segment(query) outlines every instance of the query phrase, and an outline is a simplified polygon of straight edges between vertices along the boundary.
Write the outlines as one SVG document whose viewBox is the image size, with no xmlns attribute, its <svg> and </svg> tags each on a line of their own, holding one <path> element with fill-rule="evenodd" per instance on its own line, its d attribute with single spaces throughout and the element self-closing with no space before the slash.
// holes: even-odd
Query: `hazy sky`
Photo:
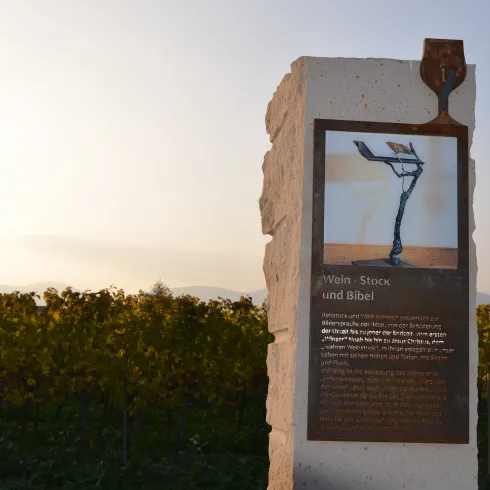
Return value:
<svg viewBox="0 0 490 490">
<path fill-rule="evenodd" d="M 464 39 L 467 62 L 477 64 L 477 126 L 472 153 L 477 162 L 476 220 L 480 291 L 490 291 L 490 230 L 488 225 L 490 166 L 486 161 L 490 143 L 489 91 L 490 7 L 489 0 L 445 1 L 341 0 L 337 1 L 235 0 L 0 0 L 0 284 L 23 285 L 40 281 L 61 281 L 79 288 L 97 289 L 114 284 L 130 292 L 147 287 L 159 277 L 170 286 L 206 285 L 248 290 L 263 288 L 262 259 L 266 240 L 261 234 L 258 200 L 261 191 L 263 154 L 271 147 L 263 124 L 267 103 L 293 60 L 304 55 L 334 57 L 382 57 L 419 60 L 424 37 Z"/>
</svg>

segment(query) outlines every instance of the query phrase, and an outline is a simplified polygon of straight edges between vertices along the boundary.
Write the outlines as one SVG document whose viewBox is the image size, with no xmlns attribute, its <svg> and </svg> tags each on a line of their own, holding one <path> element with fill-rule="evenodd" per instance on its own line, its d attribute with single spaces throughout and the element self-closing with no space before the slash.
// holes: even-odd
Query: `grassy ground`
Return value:
<svg viewBox="0 0 490 490">
<path fill-rule="evenodd" d="M 187 490 L 195 489 L 232 490 L 258 490 L 267 488 L 268 456 L 267 452 L 269 427 L 265 424 L 263 406 L 257 404 L 248 406 L 239 429 L 234 413 L 229 412 L 213 415 L 208 408 L 195 406 L 190 409 L 187 427 L 180 449 L 176 449 L 176 438 L 167 431 L 168 423 L 167 413 L 160 409 L 151 409 L 135 448 L 129 441 L 129 461 L 127 465 L 122 464 L 122 415 L 115 411 L 105 429 L 100 430 L 100 411 L 95 406 L 89 409 L 86 451 L 83 451 L 83 434 L 79 408 L 75 405 L 66 407 L 61 411 L 58 421 L 53 412 L 40 411 L 38 426 L 35 430 L 35 414 L 29 414 L 31 421 L 23 432 L 22 414 L 19 409 L 5 408 L 0 421 L 0 489 L 5 490 L 69 490 L 101 489 L 106 490 L 152 489 Z M 131 424 L 128 433 L 131 440 Z"/>
<path fill-rule="evenodd" d="M 239 428 L 234 411 L 226 411 L 214 416 L 206 406 L 191 406 L 186 430 L 180 448 L 176 449 L 176 430 L 169 433 L 168 413 L 161 409 L 151 409 L 135 448 L 132 443 L 133 425 L 129 424 L 129 462 L 125 466 L 122 461 L 122 414 L 116 410 L 112 413 L 106 427 L 101 430 L 101 410 L 94 406 L 89 409 L 86 451 L 83 450 L 83 434 L 79 406 L 71 405 L 63 408 L 58 419 L 54 411 L 40 410 L 37 430 L 35 426 L 35 413 L 26 414 L 28 422 L 23 433 L 22 411 L 4 406 L 0 419 L 0 490 L 88 490 L 92 489 L 113 490 L 188 490 L 199 489 L 222 490 L 263 490 L 267 489 L 268 459 L 268 438 L 269 426 L 265 423 L 263 402 L 248 405 Z M 479 490 L 490 490 L 490 480 L 487 469 L 487 418 L 486 400 L 479 405 L 478 443 L 479 447 Z M 177 420 L 171 425 L 175 428 L 179 425 Z"/>
<path fill-rule="evenodd" d="M 479 402 L 478 411 L 478 427 L 477 431 L 478 445 L 478 453 L 479 473 L 478 477 L 480 490 L 490 490 L 490 481 L 488 463 L 488 443 L 487 439 L 488 435 L 487 410 L 487 403 L 486 399 Z"/>
</svg>

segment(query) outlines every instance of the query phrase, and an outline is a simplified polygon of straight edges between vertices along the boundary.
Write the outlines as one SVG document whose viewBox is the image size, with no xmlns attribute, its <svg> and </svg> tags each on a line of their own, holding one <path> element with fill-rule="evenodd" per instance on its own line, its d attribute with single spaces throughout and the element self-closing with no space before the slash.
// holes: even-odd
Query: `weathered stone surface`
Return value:
<svg viewBox="0 0 490 490">
<path fill-rule="evenodd" d="M 264 272 L 269 293 L 268 300 L 270 306 L 268 314 L 270 331 L 276 335 L 275 342 L 269 346 L 268 362 L 269 388 L 267 403 L 267 421 L 272 427 L 269 450 L 270 456 L 269 489 L 286 490 L 293 487 L 293 405 L 294 397 L 296 345 L 294 335 L 296 323 L 300 276 L 301 218 L 304 149 L 305 65 L 307 59 L 303 58 L 293 63 L 291 74 L 284 77 L 267 109 L 266 128 L 273 146 L 265 156 L 263 165 L 264 181 L 260 204 L 263 233 L 271 235 L 273 239 L 267 244 L 264 262 Z"/>
<path fill-rule="evenodd" d="M 262 230 L 264 234 L 274 235 L 276 229 L 287 216 L 291 219 L 298 221 L 300 217 L 296 210 L 301 206 L 301 195 L 296 192 L 296 187 L 301 186 L 302 176 L 303 142 L 304 137 L 303 110 L 305 101 L 304 84 L 304 68 L 302 63 L 306 59 L 300 59 L 292 65 L 292 75 L 284 77 L 267 109 L 266 122 L 266 127 L 273 145 L 270 151 L 264 157 L 263 169 L 264 177 L 262 194 L 259 202 L 262 220 Z M 292 231 L 294 224 L 290 222 L 288 226 Z"/>
<path fill-rule="evenodd" d="M 419 74 L 419 62 L 379 59 L 300 58 L 292 66 L 291 74 L 284 77 L 267 109 L 266 126 L 273 146 L 264 159 L 264 184 L 260 203 L 263 233 L 271 235 L 273 240 L 266 246 L 264 272 L 269 292 L 269 328 L 276 336 L 276 342 L 269 347 L 268 364 L 270 383 L 267 420 L 272 426 L 269 450 L 270 458 L 269 489 L 313 488 L 391 490 L 396 489 L 477 490 L 476 410 L 476 378 L 478 358 L 475 310 L 476 298 L 476 251 L 474 241 L 470 238 L 470 445 L 315 442 L 306 440 L 306 426 L 309 348 L 309 309 L 311 258 L 313 152 L 313 122 L 314 118 L 398 122 L 419 124 L 433 119 L 437 112 L 437 98 L 421 81 Z M 475 67 L 469 64 L 467 79 L 450 97 L 450 112 L 453 118 L 469 127 L 469 140 L 471 145 L 475 122 Z M 470 162 L 470 197 L 472 203 L 475 181 L 475 164 Z M 474 219 L 471 207 L 470 236 L 474 230 Z"/>
<path fill-rule="evenodd" d="M 300 240 L 299 231 L 299 223 L 286 216 L 273 238 L 266 246 L 264 262 L 264 272 L 268 289 L 269 317 L 269 330 L 273 333 L 287 329 L 292 329 L 296 320 L 296 309 L 300 276 L 299 259 L 298 261 Z M 295 232 L 296 240 L 292 239 Z"/>
<path fill-rule="evenodd" d="M 269 388 L 267 402 L 267 423 L 273 427 L 285 432 L 290 432 L 293 420 L 292 403 L 294 392 L 294 378 L 295 374 L 294 367 L 295 363 L 294 360 L 295 354 L 294 343 L 288 330 L 277 332 L 275 342 L 269 345 L 267 362 L 269 378 Z"/>
<path fill-rule="evenodd" d="M 293 453 L 290 449 L 292 445 L 292 441 L 290 441 L 285 433 L 277 429 L 272 429 L 269 438 L 269 455 L 270 461 L 268 490 L 293 490 Z"/>
</svg>

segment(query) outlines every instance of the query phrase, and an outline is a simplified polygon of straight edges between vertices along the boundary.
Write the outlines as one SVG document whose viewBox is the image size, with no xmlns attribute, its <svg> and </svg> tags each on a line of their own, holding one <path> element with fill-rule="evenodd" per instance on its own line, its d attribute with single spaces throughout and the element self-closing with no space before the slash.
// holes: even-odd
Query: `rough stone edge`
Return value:
<svg viewBox="0 0 490 490">
<path fill-rule="evenodd" d="M 269 301 L 268 312 L 269 331 L 275 334 L 275 341 L 269 346 L 267 363 L 269 379 L 269 390 L 267 400 L 267 421 L 272 426 L 269 438 L 269 455 L 270 461 L 268 490 L 293 490 L 294 436 L 293 417 L 294 391 L 296 371 L 296 340 L 295 329 L 296 309 L 298 301 L 300 260 L 299 251 L 301 240 L 302 213 L 295 210 L 290 200 L 291 195 L 297 195 L 302 201 L 304 149 L 304 116 L 306 93 L 305 85 L 307 64 L 307 58 L 302 57 L 291 64 L 291 73 L 284 76 L 267 108 L 265 123 L 273 147 L 265 154 L 263 167 L 264 179 L 263 191 L 259 201 L 262 221 L 262 232 L 271 236 L 271 240 L 266 246 L 263 268 L 268 290 L 268 299 L 284 292 L 286 281 L 290 294 L 286 301 Z M 274 196 L 272 192 L 277 182 L 266 182 L 268 167 L 278 163 L 272 159 L 273 153 L 282 157 L 290 145 L 291 136 L 295 136 L 295 147 L 294 158 L 287 161 L 294 166 L 294 178 L 278 186 L 282 194 Z M 293 127 L 296 132 L 288 138 L 280 136 L 285 133 L 288 126 Z M 277 411 L 285 414 L 283 423 L 276 421 Z M 282 390 L 270 389 L 276 382 L 281 382 Z M 282 366 L 283 372 L 279 371 L 275 366 Z M 289 309 L 289 315 L 283 314 L 285 309 Z M 270 202 L 274 197 L 277 202 Z M 289 207 L 289 212 L 283 212 Z M 282 396 L 278 397 L 279 390 Z"/>
<path fill-rule="evenodd" d="M 469 324 L 470 334 L 472 331 L 475 339 L 470 345 L 470 410 L 472 406 L 471 399 L 476 400 L 475 407 L 473 415 L 475 420 L 472 419 L 472 413 L 470 413 L 470 440 L 474 440 L 474 446 L 477 452 L 478 396 L 478 369 L 479 361 L 478 338 L 478 330 L 476 313 L 477 301 L 477 286 L 478 262 L 475 237 L 476 226 L 474 202 L 474 198 L 476 187 L 476 162 L 471 156 L 471 151 L 473 144 L 473 139 L 476 128 L 476 103 L 477 97 L 476 74 L 476 65 L 470 63 L 467 67 L 468 73 L 472 73 L 472 78 L 474 85 L 472 92 L 474 94 L 473 107 L 473 119 L 470 121 L 468 143 L 468 167 L 469 203 L 469 304 Z M 477 453 L 475 457 L 477 462 Z"/>
</svg>

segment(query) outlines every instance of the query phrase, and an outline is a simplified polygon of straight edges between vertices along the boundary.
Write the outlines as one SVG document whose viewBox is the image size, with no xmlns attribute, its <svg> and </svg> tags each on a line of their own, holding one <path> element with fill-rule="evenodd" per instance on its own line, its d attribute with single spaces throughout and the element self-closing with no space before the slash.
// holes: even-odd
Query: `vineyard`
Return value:
<svg viewBox="0 0 490 490">
<path fill-rule="evenodd" d="M 480 490 L 490 490 L 490 473 L 489 440 L 488 413 L 490 401 L 488 397 L 487 374 L 490 373 L 490 305 L 478 305 L 476 313 L 477 319 L 479 346 L 478 385 L 478 426 L 477 430 L 479 469 L 479 486 Z"/>
<path fill-rule="evenodd" d="M 34 294 L 0 294 L 0 396 L 2 415 L 0 442 L 0 471 L 3 489 L 108 488 L 265 488 L 267 476 L 267 426 L 265 422 L 265 397 L 268 381 L 266 367 L 267 344 L 274 338 L 268 333 L 265 308 L 254 306 L 248 297 L 234 303 L 228 300 L 203 302 L 188 296 L 174 298 L 167 290 L 156 294 L 125 295 L 122 290 L 108 289 L 96 293 L 48 290 L 43 294 L 47 306 L 41 311 L 37 308 Z"/>
<path fill-rule="evenodd" d="M 268 381 L 266 366 L 267 345 L 274 339 L 268 331 L 265 306 L 254 306 L 249 298 L 203 302 L 190 296 L 174 297 L 165 288 L 154 294 L 125 295 L 122 290 L 110 289 L 82 293 L 49 289 L 44 294 L 46 308 L 37 308 L 35 294 L 0 294 L 0 489 L 7 490 L 74 489 L 147 489 L 168 488 L 173 490 L 205 488 L 218 490 L 265 489 L 267 485 L 269 428 L 265 421 L 265 403 Z M 490 304 L 477 309 L 479 337 L 479 415 L 478 435 L 481 489 L 490 488 L 487 467 L 487 376 L 490 363 Z"/>
</svg>

